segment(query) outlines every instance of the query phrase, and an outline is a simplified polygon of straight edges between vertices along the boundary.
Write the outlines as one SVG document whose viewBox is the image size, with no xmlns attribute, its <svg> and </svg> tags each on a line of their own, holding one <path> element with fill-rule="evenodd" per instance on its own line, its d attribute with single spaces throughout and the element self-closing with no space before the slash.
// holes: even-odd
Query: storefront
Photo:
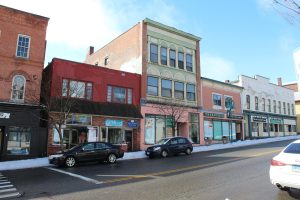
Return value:
<svg viewBox="0 0 300 200">
<path fill-rule="evenodd" d="M 242 122 L 243 117 L 239 115 L 233 115 L 229 118 L 223 113 L 222 113 L 203 112 L 204 122 L 204 137 L 208 140 L 220 141 L 225 137 L 230 141 L 242 140 L 243 139 Z"/>
<path fill-rule="evenodd" d="M 39 109 L 37 106 L 31 106 L 8 104 L 0 104 L 0 160 L 14 160 L 32 158 L 44 156 L 46 155 L 46 143 L 47 145 L 46 129 L 44 129 L 39 126 L 40 122 Z"/>
</svg>

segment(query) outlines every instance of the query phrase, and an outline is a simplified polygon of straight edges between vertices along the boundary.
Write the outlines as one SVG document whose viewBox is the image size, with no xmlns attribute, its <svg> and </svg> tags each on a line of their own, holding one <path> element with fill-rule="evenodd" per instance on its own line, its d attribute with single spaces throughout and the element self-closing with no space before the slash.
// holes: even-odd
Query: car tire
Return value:
<svg viewBox="0 0 300 200">
<path fill-rule="evenodd" d="M 65 162 L 65 166 L 70 168 L 75 166 L 76 162 L 76 159 L 72 156 L 70 156 L 66 158 L 64 164 Z"/>
<path fill-rule="evenodd" d="M 161 153 L 161 157 L 166 158 L 168 156 L 168 152 L 165 150 L 164 149 Z"/>
<path fill-rule="evenodd" d="M 185 151 L 186 156 L 187 155 L 191 155 L 191 151 L 192 153 L 191 148 L 187 148 Z"/>
<path fill-rule="evenodd" d="M 116 162 L 117 158 L 115 154 L 112 153 L 108 155 L 107 160 L 108 163 L 112 164 Z"/>
</svg>

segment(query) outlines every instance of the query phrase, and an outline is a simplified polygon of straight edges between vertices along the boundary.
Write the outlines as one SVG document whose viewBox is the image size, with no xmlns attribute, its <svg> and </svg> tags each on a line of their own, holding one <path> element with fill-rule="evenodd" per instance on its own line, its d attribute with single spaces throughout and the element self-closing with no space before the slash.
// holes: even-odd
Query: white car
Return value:
<svg viewBox="0 0 300 200">
<path fill-rule="evenodd" d="M 293 188 L 300 189 L 300 140 L 296 140 L 290 144 L 276 156 L 271 160 L 270 171 L 270 180 L 272 184 L 277 186 L 279 189 L 284 190 L 288 190 L 289 188 Z"/>
</svg>

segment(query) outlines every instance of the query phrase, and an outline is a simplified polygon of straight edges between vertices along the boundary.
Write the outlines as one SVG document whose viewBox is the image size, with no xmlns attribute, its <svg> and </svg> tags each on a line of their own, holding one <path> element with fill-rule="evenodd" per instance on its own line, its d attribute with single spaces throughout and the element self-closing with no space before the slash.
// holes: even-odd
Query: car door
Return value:
<svg viewBox="0 0 300 200">
<path fill-rule="evenodd" d="M 106 159 L 108 155 L 109 151 L 109 146 L 105 143 L 100 142 L 96 143 L 96 153 L 97 159 L 102 160 Z"/>
<path fill-rule="evenodd" d="M 184 138 L 178 138 L 178 150 L 180 153 L 185 152 L 186 149 L 188 144 L 186 139 Z"/>
<path fill-rule="evenodd" d="M 169 153 L 175 154 L 178 153 L 178 142 L 177 138 L 172 138 L 168 143 L 168 147 Z"/>
<path fill-rule="evenodd" d="M 82 162 L 83 161 L 89 161 L 94 160 L 96 159 L 95 144 L 96 143 L 88 143 L 82 146 L 82 147 L 76 155 L 78 160 Z"/>
</svg>

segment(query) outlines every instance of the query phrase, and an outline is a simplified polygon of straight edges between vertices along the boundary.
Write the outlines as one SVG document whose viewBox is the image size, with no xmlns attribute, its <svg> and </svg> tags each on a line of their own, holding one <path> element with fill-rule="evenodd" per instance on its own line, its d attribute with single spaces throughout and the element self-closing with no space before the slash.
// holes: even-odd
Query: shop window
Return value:
<svg viewBox="0 0 300 200">
<path fill-rule="evenodd" d="M 270 128 L 270 131 L 273 132 L 274 132 L 274 124 L 269 124 Z"/>
<path fill-rule="evenodd" d="M 169 65 L 173 67 L 177 66 L 176 65 L 176 51 L 171 49 L 170 48 L 169 55 Z"/>
<path fill-rule="evenodd" d="M 183 100 L 184 98 L 184 83 L 180 82 L 176 82 L 175 80 L 174 85 L 175 92 L 174 94 L 176 99 L 180 99 Z"/>
<path fill-rule="evenodd" d="M 124 134 L 122 130 L 123 129 L 115 128 L 108 128 L 108 142 L 112 144 L 120 144 L 124 142 Z"/>
<path fill-rule="evenodd" d="M 30 151 L 31 131 L 31 129 L 30 128 L 18 127 L 9 127 L 8 132 L 7 152 L 8 155 L 29 155 Z"/>
<path fill-rule="evenodd" d="M 258 123 L 254 122 L 252 122 L 252 132 L 258 132 Z"/>
<path fill-rule="evenodd" d="M 172 97 L 172 82 L 171 80 L 163 79 L 162 78 L 161 85 L 161 96 L 166 97 Z"/>
<path fill-rule="evenodd" d="M 195 85 L 193 84 L 187 84 L 186 87 L 187 90 L 186 93 L 187 100 L 191 101 L 195 101 L 196 100 Z"/>
<path fill-rule="evenodd" d="M 147 81 L 147 94 L 149 95 L 158 96 L 158 78 L 156 77 L 148 76 Z"/>
<path fill-rule="evenodd" d="M 228 133 L 230 133 L 229 124 L 228 122 L 224 121 L 222 123 L 223 136 L 229 137 L 230 134 Z"/>
<path fill-rule="evenodd" d="M 283 114 L 286 114 L 286 104 L 287 103 L 283 102 Z"/>
<path fill-rule="evenodd" d="M 110 102 L 119 103 L 123 103 L 132 104 L 132 89 L 120 87 L 112 86 L 108 86 L 107 89 L 107 101 Z"/>
<path fill-rule="evenodd" d="M 274 130 L 275 132 L 279 132 L 279 128 L 278 124 L 274 124 Z"/>
<path fill-rule="evenodd" d="M 19 57 L 23 58 L 27 58 L 29 57 L 30 41 L 30 36 L 24 35 L 19 34 L 18 37 L 17 45 L 16 56 Z"/>
<path fill-rule="evenodd" d="M 155 117 L 152 117 L 146 116 L 145 121 L 145 144 L 154 144 L 155 142 Z"/>
<path fill-rule="evenodd" d="M 25 84 L 26 80 L 25 82 L 25 77 L 20 75 L 17 75 L 13 77 L 12 90 L 11 99 L 14 101 L 23 101 L 24 99 Z"/>
<path fill-rule="evenodd" d="M 221 140 L 222 138 L 222 122 L 220 121 L 213 121 L 213 136 L 214 140 Z"/>
<path fill-rule="evenodd" d="M 262 98 L 262 111 L 265 112 L 266 111 L 265 106 L 265 98 Z"/>
<path fill-rule="evenodd" d="M 151 43 L 150 46 L 150 61 L 154 63 L 158 63 L 158 45 L 156 44 Z"/>
<path fill-rule="evenodd" d="M 200 143 L 199 128 L 199 114 L 197 113 L 189 113 L 189 136 L 191 139 L 193 143 Z"/>
<path fill-rule="evenodd" d="M 213 136 L 213 122 L 210 120 L 204 120 L 204 136 L 207 138 L 211 138 L 212 140 Z"/>
<path fill-rule="evenodd" d="M 236 140 L 236 123 L 233 122 L 231 125 L 231 130 L 232 128 L 231 132 L 232 130 L 231 136 L 231 140 Z"/>
<path fill-rule="evenodd" d="M 218 94 L 213 94 L 213 104 L 214 106 L 218 106 L 221 107 L 222 105 L 222 96 Z"/>
<path fill-rule="evenodd" d="M 180 69 L 184 69 L 184 54 L 182 52 L 178 52 L 178 68 Z"/>
<path fill-rule="evenodd" d="M 268 125 L 267 127 L 268 124 L 267 123 L 263 123 L 263 132 L 268 132 L 268 127 L 267 129 Z"/>
<path fill-rule="evenodd" d="M 283 132 L 284 131 L 283 128 L 284 128 L 283 124 L 279 124 L 279 132 Z"/>
<path fill-rule="evenodd" d="M 273 100 L 273 108 L 275 114 L 277 111 L 276 100 Z"/>
<path fill-rule="evenodd" d="M 78 98 L 91 100 L 92 98 L 92 83 L 88 82 L 77 81 L 73 80 L 63 79 L 62 86 L 62 96 L 64 97 L 68 96 L 74 98 Z"/>
<path fill-rule="evenodd" d="M 160 57 L 161 65 L 167 65 L 167 48 L 163 47 L 161 47 L 160 50 Z"/>
<path fill-rule="evenodd" d="M 246 95 L 246 99 L 247 109 L 250 109 L 250 95 Z"/>
<path fill-rule="evenodd" d="M 192 55 L 188 54 L 186 54 L 186 70 L 192 72 L 193 70 L 193 66 Z"/>
<path fill-rule="evenodd" d="M 292 125 L 288 125 L 288 132 L 292 132 Z"/>
<path fill-rule="evenodd" d="M 259 97 L 255 96 L 255 110 L 256 110 L 260 109 L 258 107 L 258 98 Z"/>
</svg>

